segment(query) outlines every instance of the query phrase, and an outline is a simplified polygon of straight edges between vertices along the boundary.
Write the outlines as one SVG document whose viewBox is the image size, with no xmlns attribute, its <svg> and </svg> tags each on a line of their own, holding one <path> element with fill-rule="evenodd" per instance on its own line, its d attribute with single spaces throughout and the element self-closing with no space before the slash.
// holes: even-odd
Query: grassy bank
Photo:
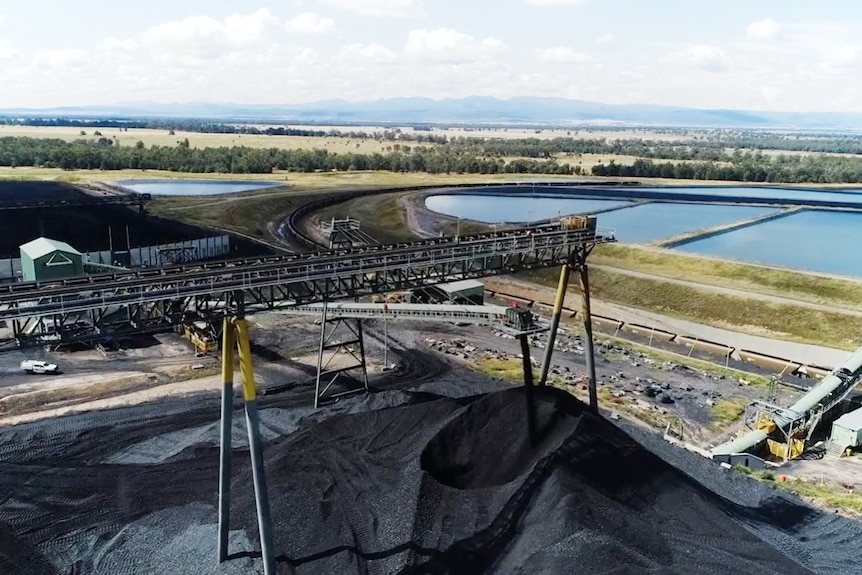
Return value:
<svg viewBox="0 0 862 575">
<path fill-rule="evenodd" d="M 851 350 L 857 349 L 862 331 L 862 318 L 801 307 L 790 304 L 780 304 L 719 294 L 689 286 L 665 282 L 658 279 L 637 278 L 605 270 L 593 269 L 591 273 L 591 287 L 593 296 L 600 300 L 654 312 L 676 318 L 765 337 Z M 549 286 L 555 286 L 558 280 L 556 270 L 543 270 L 526 274 L 527 279 Z"/>
<path fill-rule="evenodd" d="M 862 281 L 851 280 L 753 265 L 698 257 L 652 249 L 618 245 L 602 245 L 595 250 L 591 257 L 592 263 L 707 284 L 743 289 L 761 293 L 838 306 L 862 309 Z"/>
<path fill-rule="evenodd" d="M 792 493 L 805 499 L 809 499 L 816 504 L 831 509 L 839 509 L 856 516 L 862 515 L 862 494 L 855 492 L 848 492 L 844 486 L 837 482 L 830 480 L 818 480 L 794 478 L 789 478 L 781 480 L 780 469 L 776 478 L 776 472 L 770 470 L 754 471 L 744 466 L 737 465 L 733 468 L 760 481 L 771 483 L 777 488 Z"/>
<path fill-rule="evenodd" d="M 404 212 L 399 200 L 401 194 L 385 194 L 358 198 L 349 202 L 328 207 L 323 209 L 314 216 L 318 221 L 325 221 L 334 218 L 340 218 L 351 217 L 359 220 L 362 229 L 384 243 L 393 242 L 408 241 L 413 238 L 407 227 Z"/>
</svg>

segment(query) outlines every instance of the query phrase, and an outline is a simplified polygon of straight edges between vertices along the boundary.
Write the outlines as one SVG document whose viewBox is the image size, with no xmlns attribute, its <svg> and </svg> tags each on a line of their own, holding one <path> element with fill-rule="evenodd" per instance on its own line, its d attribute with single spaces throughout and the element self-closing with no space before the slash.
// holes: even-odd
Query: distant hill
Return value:
<svg viewBox="0 0 862 575">
<path fill-rule="evenodd" d="M 862 113 L 792 113 L 731 110 L 710 110 L 652 105 L 614 105 L 549 97 L 521 97 L 504 100 L 490 97 L 472 96 L 458 99 L 398 98 L 361 102 L 330 100 L 300 105 L 247 105 L 194 102 L 170 104 L 147 102 L 107 106 L 82 106 L 45 109 L 0 109 L 0 116 L 144 118 L 150 117 L 191 118 L 246 121 L 276 121 L 286 123 L 396 124 L 436 123 L 441 124 L 528 125 L 610 125 L 633 126 L 775 128 L 862 130 Z"/>
</svg>

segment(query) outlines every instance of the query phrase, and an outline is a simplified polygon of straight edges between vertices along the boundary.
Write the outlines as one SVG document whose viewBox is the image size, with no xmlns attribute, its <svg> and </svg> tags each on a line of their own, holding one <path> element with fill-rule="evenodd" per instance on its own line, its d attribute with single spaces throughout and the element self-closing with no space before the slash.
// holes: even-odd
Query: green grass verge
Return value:
<svg viewBox="0 0 862 575">
<path fill-rule="evenodd" d="M 843 279 L 747 264 L 698 257 L 652 249 L 606 244 L 596 248 L 591 257 L 591 263 L 702 283 L 742 289 L 773 295 L 838 306 L 862 309 L 862 281 Z"/>
<path fill-rule="evenodd" d="M 711 416 L 715 424 L 719 426 L 726 426 L 736 422 L 744 414 L 749 401 L 745 398 L 735 397 L 730 399 L 716 401 L 711 409 Z"/>
<path fill-rule="evenodd" d="M 781 489 L 821 502 L 829 507 L 841 509 L 862 515 L 862 493 L 849 493 L 839 484 L 832 482 L 824 482 L 822 486 L 818 481 L 804 481 L 797 478 L 786 482 L 776 481 L 775 485 Z"/>
<path fill-rule="evenodd" d="M 400 194 L 384 194 L 358 198 L 350 201 L 325 208 L 315 214 L 319 221 L 324 221 L 334 218 L 341 218 L 350 217 L 360 220 L 361 229 L 384 243 L 407 241 L 414 239 L 407 226 L 403 208 L 400 203 Z"/>
<path fill-rule="evenodd" d="M 814 501 L 821 505 L 831 508 L 838 509 L 857 515 L 862 515 L 862 493 L 848 493 L 844 487 L 836 482 L 830 481 L 805 480 L 797 478 L 792 478 L 786 481 L 777 480 L 774 472 L 770 470 L 754 471 L 747 467 L 736 464 L 733 469 L 762 481 L 773 483 L 778 488 Z"/>
<path fill-rule="evenodd" d="M 481 358 L 473 364 L 477 370 L 490 376 L 523 383 L 524 377 L 523 365 L 521 359 L 510 358 L 506 359 L 490 358 Z M 538 370 L 534 368 L 533 372 L 534 382 L 540 375 Z"/>
<path fill-rule="evenodd" d="M 591 273 L 591 290 L 594 297 L 601 300 L 650 311 L 677 318 L 754 335 L 850 350 L 856 349 L 862 336 L 862 318 L 786 304 L 759 301 L 755 299 L 719 294 L 689 286 L 629 276 L 611 271 L 594 269 Z M 558 278 L 555 270 L 543 270 L 526 274 L 525 278 L 550 286 L 556 286 Z"/>
</svg>

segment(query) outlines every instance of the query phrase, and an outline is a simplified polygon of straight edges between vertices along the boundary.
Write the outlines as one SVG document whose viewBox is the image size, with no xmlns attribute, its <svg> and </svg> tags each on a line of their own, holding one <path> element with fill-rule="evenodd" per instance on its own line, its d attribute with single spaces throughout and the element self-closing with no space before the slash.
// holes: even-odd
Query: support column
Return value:
<svg viewBox="0 0 862 575">
<path fill-rule="evenodd" d="M 550 329 L 539 381 L 538 385 L 542 386 L 546 384 L 548 374 L 550 367 L 563 306 L 569 278 L 570 267 L 565 263 L 561 268 L 559 282 L 553 312 Z"/>
<path fill-rule="evenodd" d="M 585 339 L 585 350 L 586 364 L 589 381 L 589 388 L 590 410 L 597 415 L 598 411 L 597 384 L 594 351 L 594 344 L 591 319 L 590 294 L 588 268 L 585 262 L 582 262 L 579 271 L 580 285 L 582 296 L 582 308 Z"/>
<path fill-rule="evenodd" d="M 245 319 L 236 319 L 235 324 L 245 404 L 246 420 L 249 442 L 257 514 L 258 518 L 260 542 L 265 575 L 275 575 L 275 560 L 270 509 L 264 463 L 255 385 L 248 327 Z"/>
<path fill-rule="evenodd" d="M 232 447 L 233 386 L 233 378 L 234 364 L 233 360 L 234 346 L 234 331 L 230 318 L 225 317 L 223 324 L 222 361 L 222 379 L 223 385 L 221 405 L 220 438 L 219 504 L 219 526 L 218 559 L 219 563 L 226 561 L 229 552 L 228 547 L 230 520 L 231 463 Z"/>
<path fill-rule="evenodd" d="M 521 334 L 519 338 L 521 345 L 525 387 L 525 392 L 527 407 L 527 418 L 529 441 L 532 446 L 536 446 L 535 398 L 534 400 L 533 377 L 529 343 L 527 334 Z"/>
<path fill-rule="evenodd" d="M 321 380 L 322 372 L 324 368 L 323 363 L 324 348 L 326 341 L 327 313 L 328 300 L 324 298 L 323 305 L 321 323 L 321 332 L 319 344 L 318 360 L 315 389 L 315 398 L 314 407 L 316 410 L 319 406 L 321 394 Z"/>
</svg>

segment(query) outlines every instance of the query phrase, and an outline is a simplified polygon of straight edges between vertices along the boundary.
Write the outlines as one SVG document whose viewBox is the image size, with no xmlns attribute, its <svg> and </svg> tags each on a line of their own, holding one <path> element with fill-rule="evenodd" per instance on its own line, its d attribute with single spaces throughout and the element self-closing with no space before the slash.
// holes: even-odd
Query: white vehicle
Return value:
<svg viewBox="0 0 862 575">
<path fill-rule="evenodd" d="M 52 374 L 58 372 L 58 366 L 55 364 L 39 360 L 26 360 L 21 362 L 20 366 L 23 371 L 36 374 Z"/>
</svg>

